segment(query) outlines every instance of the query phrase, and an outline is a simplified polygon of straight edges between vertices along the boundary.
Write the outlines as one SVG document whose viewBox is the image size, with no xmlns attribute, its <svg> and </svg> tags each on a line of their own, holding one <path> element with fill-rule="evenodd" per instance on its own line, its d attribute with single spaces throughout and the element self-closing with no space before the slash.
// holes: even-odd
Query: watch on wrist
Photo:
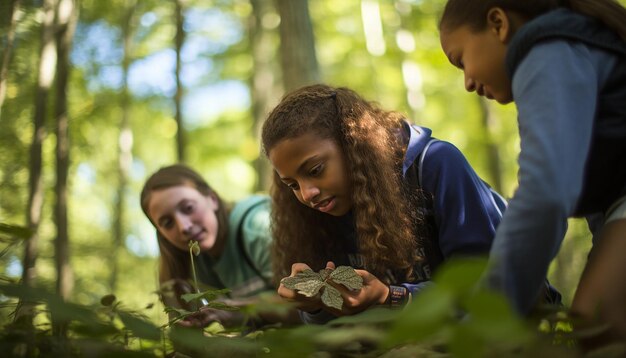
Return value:
<svg viewBox="0 0 626 358">
<path fill-rule="evenodd" d="M 402 286 L 389 285 L 389 294 L 387 298 L 388 303 L 390 307 L 395 309 L 399 308 L 403 308 L 406 304 L 409 296 L 407 288 Z"/>
</svg>

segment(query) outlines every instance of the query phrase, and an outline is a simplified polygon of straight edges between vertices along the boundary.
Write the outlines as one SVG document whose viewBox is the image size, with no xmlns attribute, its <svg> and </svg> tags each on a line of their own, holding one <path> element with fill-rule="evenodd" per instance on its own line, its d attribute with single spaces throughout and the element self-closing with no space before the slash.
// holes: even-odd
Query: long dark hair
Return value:
<svg viewBox="0 0 626 358">
<path fill-rule="evenodd" d="M 569 8 L 577 12 L 597 19 L 616 32 L 626 42 L 626 9 L 621 4 L 614 0 L 447 0 L 439 25 L 440 31 L 451 31 L 467 24 L 471 30 L 478 31 L 482 30 L 486 27 L 487 13 L 491 8 L 498 7 L 517 14 L 527 21 L 556 8 L 561 7 Z"/>
<path fill-rule="evenodd" d="M 343 152 L 349 178 L 352 182 L 353 214 L 355 219 L 359 253 L 363 256 L 365 268 L 383 281 L 390 269 L 410 277 L 413 266 L 418 259 L 418 243 L 414 236 L 414 217 L 409 211 L 402 189 L 400 169 L 404 154 L 404 148 L 399 139 L 402 128 L 402 117 L 399 113 L 385 111 L 346 88 L 336 88 L 319 84 L 304 87 L 287 94 L 269 115 L 262 128 L 262 146 L 266 156 L 282 140 L 298 137 L 304 133 L 311 133 L 336 142 Z M 342 243 L 334 235 L 338 219 L 330 215 L 318 212 L 300 203 L 292 191 L 281 180 L 275 171 L 271 193 L 273 202 L 272 223 L 274 242 L 272 251 L 274 275 L 279 278 L 289 275 L 292 263 L 303 262 L 315 269 L 323 268 L 326 261 L 343 250 Z"/>
</svg>

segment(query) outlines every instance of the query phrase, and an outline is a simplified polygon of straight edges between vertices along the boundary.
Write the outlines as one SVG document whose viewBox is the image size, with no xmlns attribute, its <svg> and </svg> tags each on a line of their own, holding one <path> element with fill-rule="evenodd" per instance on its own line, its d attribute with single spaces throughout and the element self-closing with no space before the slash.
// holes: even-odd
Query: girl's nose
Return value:
<svg viewBox="0 0 626 358">
<path fill-rule="evenodd" d="M 182 215 L 177 215 L 175 220 L 179 231 L 185 235 L 189 234 L 191 232 L 192 224 L 191 220 L 186 216 Z"/>
<path fill-rule="evenodd" d="M 311 202 L 320 194 L 320 190 L 314 185 L 309 184 L 311 183 L 304 183 L 301 187 L 301 191 L 302 199 L 307 202 Z"/>
<path fill-rule="evenodd" d="M 468 92 L 472 92 L 476 90 L 477 86 L 475 81 L 471 78 L 467 76 L 465 76 L 465 87 Z"/>
</svg>

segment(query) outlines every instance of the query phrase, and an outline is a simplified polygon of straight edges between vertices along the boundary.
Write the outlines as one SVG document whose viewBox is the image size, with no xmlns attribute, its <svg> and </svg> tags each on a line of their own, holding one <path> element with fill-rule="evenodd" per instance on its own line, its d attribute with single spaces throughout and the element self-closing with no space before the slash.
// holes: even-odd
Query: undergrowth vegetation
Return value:
<svg viewBox="0 0 626 358">
<path fill-rule="evenodd" d="M 357 315 L 338 318 L 325 325 L 307 325 L 288 327 L 276 325 L 251 328 L 244 324 L 240 328 L 227 330 L 216 322 L 203 329 L 182 328 L 175 322 L 195 312 L 167 306 L 171 321 L 160 324 L 152 323 L 144 313 L 152 304 L 137 310 L 127 307 L 113 295 L 103 296 L 99 303 L 89 306 L 65 302 L 47 289 L 27 287 L 5 277 L 0 284 L 0 304 L 12 314 L 2 317 L 0 331 L 0 352 L 7 357 L 274 357 L 561 357 L 583 356 L 576 344 L 578 338 L 594 334 L 599 328 L 575 330 L 575 324 L 561 307 L 545 307 L 530 318 L 520 319 L 511 309 L 502 296 L 482 288 L 478 284 L 485 265 L 485 260 L 466 259 L 449 262 L 438 271 L 433 284 L 419 294 L 404 309 L 374 308 Z M 210 290 L 188 295 L 185 300 L 203 300 L 204 305 L 216 309 L 238 309 L 220 304 L 217 300 L 225 290 Z M 261 301 L 257 304 L 239 308 L 251 320 L 259 308 L 286 312 L 289 306 Z M 609 346 L 586 356 L 618 357 L 623 352 L 623 347 Z M 15 228 L 2 227 L 13 236 L 22 235 Z"/>
</svg>

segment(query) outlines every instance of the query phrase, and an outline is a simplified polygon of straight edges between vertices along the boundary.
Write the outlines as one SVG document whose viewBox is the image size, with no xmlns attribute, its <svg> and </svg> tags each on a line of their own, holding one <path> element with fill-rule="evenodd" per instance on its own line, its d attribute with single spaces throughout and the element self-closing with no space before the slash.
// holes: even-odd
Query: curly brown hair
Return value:
<svg viewBox="0 0 626 358">
<path fill-rule="evenodd" d="M 353 208 L 359 252 L 363 256 L 364 267 L 381 280 L 385 280 L 390 270 L 410 279 L 413 265 L 421 258 L 417 252 L 421 241 L 415 237 L 416 211 L 411 209 L 403 190 L 401 169 L 405 148 L 400 138 L 404 119 L 401 114 L 382 110 L 375 103 L 367 101 L 350 89 L 318 84 L 304 87 L 287 94 L 269 115 L 262 128 L 262 146 L 266 156 L 282 140 L 295 138 L 305 133 L 313 133 L 321 138 L 334 140 L 341 149 L 348 167 L 346 171 L 352 183 Z M 337 232 L 338 218 L 312 209 L 300 203 L 290 188 L 282 183 L 275 171 L 270 195 L 273 201 L 272 228 L 274 239 L 272 249 L 274 273 L 276 280 L 289 275 L 293 263 L 302 262 L 315 269 L 324 267 L 325 263 L 343 249 L 343 243 L 332 234 Z"/>
</svg>

